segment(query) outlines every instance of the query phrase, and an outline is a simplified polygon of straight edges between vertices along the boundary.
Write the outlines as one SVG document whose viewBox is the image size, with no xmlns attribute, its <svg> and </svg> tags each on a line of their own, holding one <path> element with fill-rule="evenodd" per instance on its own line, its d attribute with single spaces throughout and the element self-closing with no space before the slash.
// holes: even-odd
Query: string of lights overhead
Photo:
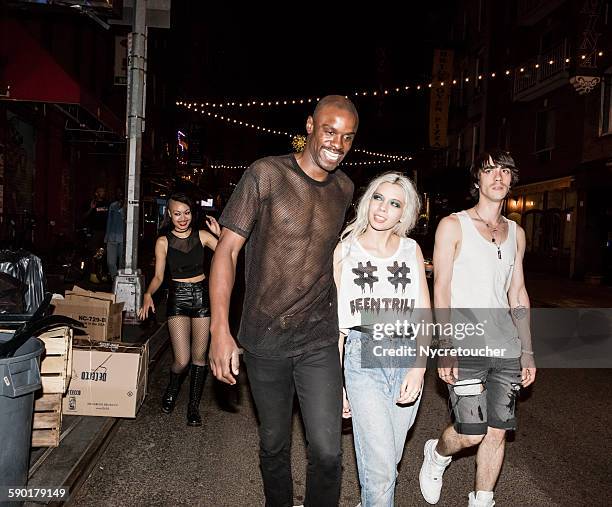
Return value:
<svg viewBox="0 0 612 507">
<path fill-rule="evenodd" d="M 404 159 L 382 159 L 384 160 L 365 161 L 343 162 L 339 166 L 375 166 L 398 163 Z M 208 167 L 211 169 L 225 169 L 236 170 L 247 169 L 249 165 L 243 164 L 238 164 L 227 162 L 228 163 L 212 164 Z M 204 174 L 204 168 L 193 168 L 193 174 Z M 409 158 L 411 161 L 412 157 Z"/>
<path fill-rule="evenodd" d="M 357 148 L 353 148 L 352 151 L 375 157 L 386 158 L 384 159 L 402 160 L 400 161 L 412 160 L 412 157 L 407 155 L 396 155 L 374 152 L 362 149 Z"/>
<path fill-rule="evenodd" d="M 547 65 L 551 66 L 561 63 L 569 64 L 573 59 L 569 56 L 565 56 L 560 59 L 551 58 L 544 62 L 507 68 L 501 71 L 497 71 L 475 74 L 461 78 L 457 78 L 446 81 L 434 81 L 409 84 L 382 89 L 374 89 L 354 91 L 344 96 L 348 98 L 353 97 L 369 97 L 401 95 L 414 91 L 420 91 L 435 87 L 456 86 L 462 81 L 466 83 L 481 81 L 487 79 L 494 79 L 500 76 L 508 77 L 514 75 L 521 75 L 533 69 L 538 69 Z M 240 101 L 236 100 L 229 100 L 225 102 L 214 102 L 203 99 L 190 101 L 184 100 L 178 101 L 176 105 L 196 107 L 200 109 L 209 108 L 215 109 L 230 108 L 250 109 L 279 107 L 317 103 L 321 97 L 312 96 L 297 98 L 270 98 L 263 100 L 252 99 Z M 584 61 L 590 55 L 582 54 L 574 59 Z M 604 55 L 604 51 L 596 51 L 596 55 L 600 57 Z"/>
<path fill-rule="evenodd" d="M 391 164 L 400 162 L 402 160 L 394 159 L 384 159 L 382 160 L 366 161 L 344 162 L 341 163 L 340 166 L 368 166 L 372 165 Z M 412 156 L 406 159 L 408 160 L 412 160 Z"/>
<path fill-rule="evenodd" d="M 300 98 L 291 98 L 260 100 L 252 99 L 245 101 L 232 100 L 225 102 L 194 101 L 188 102 L 183 100 L 177 101 L 176 105 L 201 114 L 236 126 L 247 127 L 259 132 L 292 138 L 293 147 L 298 151 L 302 151 L 306 138 L 302 135 L 289 132 L 284 130 L 271 128 L 231 117 L 220 109 L 237 108 L 246 109 L 279 107 L 317 103 L 321 97 L 302 97 Z M 461 86 L 471 83 L 475 84 L 484 80 L 492 80 L 499 77 L 514 78 L 528 77 L 530 72 L 549 66 L 569 65 L 573 59 L 569 56 L 564 56 L 560 58 L 550 58 L 545 61 L 535 61 L 512 68 L 507 68 L 501 72 L 491 72 L 468 75 L 461 78 L 443 81 L 422 82 L 417 84 L 405 85 L 384 89 L 355 91 L 345 97 L 357 96 L 372 97 L 404 94 L 415 90 L 419 91 L 434 88 Z M 401 155 L 376 152 L 353 147 L 353 151 L 368 156 L 375 157 L 383 160 L 346 162 L 341 165 L 354 166 L 359 166 L 385 164 L 401 161 L 411 161 L 412 157 L 408 155 Z M 247 165 L 227 164 L 214 164 L 210 168 L 235 169 L 245 169 Z M 589 55 L 583 54 L 574 58 L 578 60 L 584 60 L 595 55 L 601 57 L 605 53 L 596 50 Z"/>
<path fill-rule="evenodd" d="M 177 102 L 176 104 L 185 108 L 191 111 L 197 112 L 205 116 L 227 122 L 228 124 L 250 128 L 265 133 L 289 137 L 293 139 L 299 139 L 300 143 L 294 143 L 295 148 L 299 144 L 303 147 L 304 137 L 298 134 L 294 134 L 281 130 L 277 130 L 252 123 L 235 119 L 227 115 L 204 110 L 186 103 Z M 408 155 L 404 155 L 390 154 L 366 150 L 354 147 L 352 151 L 374 157 L 386 159 L 392 161 L 408 161 L 412 160 L 412 156 Z"/>
</svg>

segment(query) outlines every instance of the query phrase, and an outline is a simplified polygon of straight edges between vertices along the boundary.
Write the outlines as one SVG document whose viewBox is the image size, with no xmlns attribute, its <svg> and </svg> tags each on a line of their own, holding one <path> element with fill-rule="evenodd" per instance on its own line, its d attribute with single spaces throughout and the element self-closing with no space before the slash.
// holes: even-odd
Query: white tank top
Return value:
<svg viewBox="0 0 612 507">
<path fill-rule="evenodd" d="M 454 214 L 459 220 L 462 232 L 459 256 L 454 260 L 451 284 L 451 308 L 482 309 L 510 308 L 507 294 L 513 273 L 517 247 L 515 222 L 504 218 L 509 225 L 507 237 L 500 246 L 501 258 L 499 258 L 497 246 L 490 240 L 485 239 L 479 232 L 466 210 Z M 496 344 L 508 342 L 505 357 L 520 357 L 520 344 L 517 331 L 509 312 L 495 312 L 497 330 L 494 333 Z"/>
<path fill-rule="evenodd" d="M 506 220 L 509 225 L 507 238 L 500 246 L 501 260 L 498 256 L 497 246 L 491 241 L 486 239 L 480 234 L 472 220 L 465 210 L 454 214 L 459 220 L 461 226 L 462 236 L 459 256 L 454 260 L 451 284 L 451 307 L 458 308 L 509 308 L 507 293 L 513 272 L 516 253 L 516 222 Z"/>
<path fill-rule="evenodd" d="M 383 321 L 388 324 L 390 317 L 401 320 L 410 313 L 412 309 L 419 306 L 420 282 L 416 254 L 416 242 L 409 238 L 401 238 L 399 246 L 394 254 L 386 258 L 377 257 L 370 254 L 355 240 L 342 242 L 341 255 L 342 268 L 340 276 L 340 284 L 338 300 L 339 327 L 344 332 L 353 327 L 365 326 Z"/>
</svg>

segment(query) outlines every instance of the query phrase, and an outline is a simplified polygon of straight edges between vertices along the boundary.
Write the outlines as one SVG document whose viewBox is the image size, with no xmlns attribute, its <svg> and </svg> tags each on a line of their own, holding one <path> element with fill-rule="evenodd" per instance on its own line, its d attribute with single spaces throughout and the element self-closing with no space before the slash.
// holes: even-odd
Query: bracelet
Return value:
<svg viewBox="0 0 612 507">
<path fill-rule="evenodd" d="M 525 354 L 532 355 L 533 357 L 534 353 L 532 350 L 529 350 L 521 349 L 521 352 Z"/>
</svg>

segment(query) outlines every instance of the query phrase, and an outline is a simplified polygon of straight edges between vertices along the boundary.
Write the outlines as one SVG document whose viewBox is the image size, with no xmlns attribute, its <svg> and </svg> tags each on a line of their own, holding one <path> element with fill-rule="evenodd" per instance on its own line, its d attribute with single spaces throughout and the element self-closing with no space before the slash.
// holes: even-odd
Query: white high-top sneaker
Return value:
<svg viewBox="0 0 612 507">
<path fill-rule="evenodd" d="M 419 475 L 420 488 L 423 496 L 426 501 L 431 504 L 436 504 L 439 500 L 443 482 L 442 477 L 445 470 L 451 462 L 452 457 L 443 457 L 437 454 L 435 450 L 438 440 L 432 439 L 426 442 L 424 448 L 424 460 Z"/>
<path fill-rule="evenodd" d="M 473 491 L 469 493 L 469 500 L 468 507 L 492 507 L 495 505 L 495 501 L 493 499 L 494 493 L 490 491 L 481 491 L 473 492 Z"/>
</svg>

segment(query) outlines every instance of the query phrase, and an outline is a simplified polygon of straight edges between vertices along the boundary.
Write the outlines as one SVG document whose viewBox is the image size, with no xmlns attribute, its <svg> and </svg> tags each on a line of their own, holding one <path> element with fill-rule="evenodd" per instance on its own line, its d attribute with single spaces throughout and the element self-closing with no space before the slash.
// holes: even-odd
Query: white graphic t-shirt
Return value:
<svg viewBox="0 0 612 507">
<path fill-rule="evenodd" d="M 409 316 L 412 310 L 419 307 L 419 271 L 416 256 L 416 242 L 409 238 L 401 238 L 399 247 L 394 254 L 386 258 L 376 257 L 367 252 L 357 240 L 342 242 L 341 257 L 342 266 L 338 302 L 339 328 L 345 333 L 351 328 L 391 322 L 391 319 L 402 319 Z"/>
</svg>

